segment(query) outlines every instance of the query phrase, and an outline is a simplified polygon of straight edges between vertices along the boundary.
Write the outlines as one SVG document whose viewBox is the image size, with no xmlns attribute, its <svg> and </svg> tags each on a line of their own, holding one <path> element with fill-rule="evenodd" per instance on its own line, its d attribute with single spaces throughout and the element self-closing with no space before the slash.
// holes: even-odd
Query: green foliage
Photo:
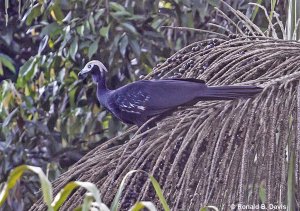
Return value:
<svg viewBox="0 0 300 211">
<path fill-rule="evenodd" d="M 61 205 L 65 202 L 74 189 L 81 187 L 86 189 L 87 191 L 82 205 L 75 210 L 89 210 L 92 206 L 104 211 L 109 211 L 109 209 L 101 200 L 100 192 L 95 185 L 89 182 L 82 182 L 78 181 L 70 182 L 63 188 L 60 191 L 53 200 L 52 192 L 52 188 L 51 184 L 46 176 L 43 172 L 41 168 L 27 165 L 21 165 L 12 170 L 8 178 L 7 182 L 4 186 L 0 194 L 0 207 L 2 206 L 6 199 L 10 191 L 20 179 L 25 172 L 26 171 L 31 171 L 38 175 L 41 184 L 41 188 L 43 195 L 44 201 L 48 208 L 48 211 L 55 211 L 59 209 Z M 140 172 L 147 174 L 151 182 L 154 187 L 159 199 L 163 206 L 165 211 L 170 210 L 162 193 L 162 191 L 158 183 L 154 177 L 150 175 L 146 172 L 141 170 L 132 170 L 126 174 L 122 181 L 114 200 L 112 206 L 111 211 L 116 211 L 121 197 L 122 192 L 125 186 L 126 179 L 131 175 L 135 173 Z M 151 202 L 142 201 L 137 203 L 129 210 L 136 211 L 144 209 L 142 208 L 147 208 L 151 211 L 156 211 L 155 205 Z"/>
<path fill-rule="evenodd" d="M 81 182 L 77 181 L 68 183 L 57 195 L 53 200 L 52 192 L 52 188 L 51 184 L 46 176 L 43 172 L 41 168 L 27 165 L 22 165 L 12 170 L 8 178 L 8 180 L 1 192 L 0 197 L 0 206 L 2 206 L 8 195 L 10 190 L 14 187 L 17 182 L 20 181 L 21 176 L 28 170 L 38 174 L 41 185 L 41 189 L 43 194 L 44 201 L 48 208 L 48 211 L 55 211 L 59 209 L 59 208 L 73 190 L 78 187 L 83 187 L 89 192 L 85 195 L 87 196 L 83 203 L 82 207 L 86 207 L 88 208 L 91 206 L 87 206 L 91 200 L 94 201 L 97 206 L 102 207 L 106 207 L 101 201 L 100 194 L 97 188 L 94 184 L 87 182 Z M 83 208 L 82 208 L 82 210 L 88 210 Z"/>
<path fill-rule="evenodd" d="M 150 211 L 156 211 L 156 209 L 153 203 L 145 201 L 139 201 L 141 202 L 137 202 L 130 210 L 131 211 L 135 211 L 144 210 L 142 209 L 146 208 Z"/>
<path fill-rule="evenodd" d="M 49 206 L 53 198 L 52 193 L 52 188 L 51 184 L 44 173 L 43 172 L 41 168 L 32 166 L 24 165 L 21 166 L 17 167 L 11 171 L 10 175 L 9 175 L 7 183 L 4 186 L 0 194 L 0 206 L 2 206 L 7 197 L 7 196 L 9 192 L 15 185 L 20 179 L 24 172 L 29 170 L 37 174 L 39 177 L 41 185 L 41 189 L 43 193 L 44 202 Z M 48 209 L 51 210 L 53 209 Z"/>
<path fill-rule="evenodd" d="M 7 67 L 10 70 L 14 72 L 15 72 L 15 68 L 13 64 L 13 62 L 11 58 L 4 54 L 0 53 L 0 74 L 3 75 L 3 70 L 2 65 Z"/>
<path fill-rule="evenodd" d="M 215 211 L 219 211 L 219 209 L 217 207 L 213 206 L 208 206 L 201 208 L 200 211 L 207 211 L 211 210 Z"/>
<path fill-rule="evenodd" d="M 253 21 L 258 13 L 259 9 L 259 6 L 258 5 L 262 6 L 263 1 L 261 0 L 257 0 L 255 8 L 252 14 L 251 20 Z M 270 3 L 271 8 L 270 11 L 269 19 L 272 20 L 275 9 L 276 3 L 277 5 L 277 0 L 271 0 Z"/>
<path fill-rule="evenodd" d="M 83 207 L 89 208 L 93 201 L 95 200 L 95 202 L 98 206 L 102 206 L 106 207 L 101 201 L 100 193 L 96 186 L 94 184 L 87 182 L 73 181 L 75 182 L 69 182 L 57 195 L 54 199 L 50 206 L 53 207 L 54 210 L 58 210 L 61 205 L 66 201 L 68 197 L 75 188 L 81 187 L 85 188 L 88 192 L 84 200 L 82 207 L 83 211 L 85 208 Z"/>
<path fill-rule="evenodd" d="M 266 201 L 266 186 L 264 182 L 262 182 L 259 187 L 259 200 L 263 203 L 267 202 Z"/>
<path fill-rule="evenodd" d="M 159 28 L 163 25 L 187 25 L 197 27 L 206 23 L 210 13 L 203 11 L 203 8 L 214 9 L 206 2 L 196 5 L 188 1 L 181 1 L 170 3 L 159 1 L 136 1 L 125 5 L 125 1 L 117 2 L 110 1 L 108 5 L 103 1 L 84 0 L 74 1 L 55 0 L 51 1 L 9 1 L 8 15 L 9 14 L 8 24 L 0 34 L 0 42 L 3 52 L 0 56 L 0 72 L 15 74 L 19 76 L 15 81 L 3 81 L 0 85 L 0 156 L 1 160 L 0 181 L 5 180 L 9 172 L 13 167 L 25 163 L 40 166 L 50 171 L 51 179 L 55 178 L 62 170 L 57 171 L 57 165 L 47 166 L 47 162 L 59 163 L 61 152 L 66 149 L 83 151 L 87 151 L 95 145 L 104 141 L 127 128 L 98 105 L 93 84 L 89 81 L 78 81 L 77 73 L 89 59 L 101 59 L 109 69 L 109 87 L 115 88 L 146 74 L 158 63 L 165 60 L 170 54 L 203 35 L 196 37 L 194 33 Z M 6 22 L 0 18 L 0 24 Z"/>
<path fill-rule="evenodd" d="M 172 53 L 194 41 L 204 39 L 207 35 L 161 27 L 162 26 L 178 26 L 199 28 L 207 30 L 219 30 L 207 24 L 210 21 L 221 24 L 226 28 L 229 24 L 218 16 L 212 7 L 218 6 L 221 1 L 199 1 L 181 0 L 169 2 L 156 0 L 138 1 L 107 1 L 83 0 L 74 1 L 58 0 L 43 1 L 31 0 L 20 1 L 19 0 L 5 1 L 7 21 L 0 16 L 1 31 L 0 36 L 1 53 L 0 58 L 0 76 L 9 74 L 13 74 L 12 80 L 2 81 L 0 85 L 0 181 L 5 181 L 11 169 L 21 164 L 37 165 L 48 171 L 52 180 L 64 170 L 58 167 L 60 163 L 64 150 L 79 150 L 78 157 L 96 145 L 128 128 L 117 121 L 105 110 L 99 107 L 95 93 L 95 86 L 89 81 L 82 81 L 78 80 L 77 74 L 86 62 L 92 59 L 99 59 L 109 68 L 109 87 L 114 88 L 137 79 L 151 71 L 154 66 L 169 57 Z M 228 1 L 235 9 L 239 9 L 245 12 L 248 7 L 235 1 Z M 86 203 L 91 202 L 87 196 Z M 56 163 L 48 166 L 49 162 Z"/>
<path fill-rule="evenodd" d="M 39 177 L 42 189 L 43 196 L 45 204 L 48 206 L 48 211 L 57 210 L 67 198 L 70 193 L 76 188 L 80 187 L 85 188 L 88 192 L 86 193 L 86 197 L 82 206 L 82 210 L 89 210 L 90 205 L 94 204 L 99 207 L 109 209 L 101 202 L 100 193 L 96 186 L 94 184 L 87 182 L 81 182 L 77 181 L 73 182 L 69 182 L 57 195 L 53 200 L 52 192 L 52 188 L 51 184 L 46 176 L 43 172 L 41 168 L 27 165 L 23 165 L 17 167 L 11 171 L 7 182 L 3 188 L 0 195 L 0 207 L 6 199 L 9 192 L 15 185 L 20 179 L 23 174 L 28 170 L 36 173 Z M 92 201 L 94 203 L 89 203 Z M 103 210 L 105 209 L 100 209 Z"/>
<path fill-rule="evenodd" d="M 171 52 L 186 45 L 189 38 L 189 33 L 173 32 L 174 38 L 166 40 L 165 36 L 168 30 L 161 30 L 159 26 L 168 25 L 176 22 L 185 23 L 195 21 L 189 13 L 197 14 L 202 10 L 200 6 L 195 8 L 191 2 L 182 2 L 167 4 L 157 1 L 153 3 L 149 1 L 127 5 L 126 7 L 116 2 L 110 2 L 107 6 L 104 1 L 82 1 L 27 1 L 23 3 L 21 12 L 23 27 L 25 23 L 28 33 L 34 40 L 35 51 L 30 52 L 31 56 L 22 66 L 19 71 L 19 76 L 16 85 L 12 84 L 15 95 L 6 92 L 2 94 L 2 98 L 7 100 L 0 103 L 0 119 L 5 119 L 15 107 L 21 107 L 17 115 L 12 118 L 10 124 L 6 125 L 8 130 L 12 133 L 19 131 L 19 137 L 27 126 L 33 122 L 38 122 L 48 128 L 50 136 L 60 135 L 59 140 L 69 143 L 75 140 L 93 140 L 111 137 L 114 131 L 122 130 L 122 126 L 113 119 L 108 121 L 108 130 L 101 128 L 110 116 L 107 112 L 99 110 L 95 94 L 95 90 L 90 82 L 87 86 L 77 79 L 78 72 L 88 60 L 97 58 L 103 61 L 109 68 L 109 76 L 112 80 L 110 87 L 115 88 L 130 80 L 134 80 L 145 74 L 157 63 L 167 58 Z M 15 69 L 8 56 L 1 53 L 0 62 L 12 71 Z M 2 137 L 15 135 L 2 131 Z M 14 124 L 18 119 L 23 122 L 22 126 Z M 7 85 L 3 83 L 0 89 L 4 89 Z M 174 7 L 176 11 L 178 18 L 173 12 Z M 205 19 L 202 14 L 200 21 Z M 104 131 L 101 135 L 98 131 Z M 157 13 L 159 9 L 163 12 Z M 24 138 L 29 139 L 26 134 Z"/>
<path fill-rule="evenodd" d="M 127 178 L 133 174 L 136 173 L 140 172 L 148 175 L 148 177 L 150 180 L 161 203 L 165 211 L 169 211 L 170 209 L 164 197 L 161 189 L 159 184 L 155 178 L 153 176 L 142 170 L 131 170 L 133 171 L 129 171 L 124 177 L 121 183 L 114 199 L 111 206 L 111 211 L 117 211 L 118 209 L 119 202 L 121 198 L 122 193 L 125 187 L 125 183 Z M 151 204 L 147 203 L 145 203 L 147 204 L 139 202 L 141 203 L 137 203 L 134 207 L 137 207 L 134 209 L 141 209 L 144 207 L 148 207 L 148 206 L 152 207 Z"/>
</svg>

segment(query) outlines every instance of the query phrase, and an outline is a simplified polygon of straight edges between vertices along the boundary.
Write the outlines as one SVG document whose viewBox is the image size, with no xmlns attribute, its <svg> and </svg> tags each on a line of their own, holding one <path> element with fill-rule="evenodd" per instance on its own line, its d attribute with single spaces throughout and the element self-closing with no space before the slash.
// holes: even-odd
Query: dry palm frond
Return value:
<svg viewBox="0 0 300 211">
<path fill-rule="evenodd" d="M 300 179 L 300 143 L 297 139 L 297 98 L 297 92 L 300 76 L 300 42 L 286 41 L 260 36 L 247 37 L 243 36 L 232 40 L 214 39 L 198 42 L 186 47 L 178 52 L 157 68 L 146 78 L 191 77 L 205 79 L 209 85 L 232 84 L 254 84 L 264 88 L 263 92 L 254 98 L 246 100 L 201 102 L 192 107 L 180 108 L 171 116 L 164 119 L 155 127 L 141 134 L 137 134 L 126 143 L 118 145 L 118 140 L 129 135 L 135 128 L 99 146 L 90 152 L 67 172 L 54 182 L 56 193 L 68 182 L 72 180 L 88 181 L 94 183 L 99 187 L 105 203 L 110 204 L 122 179 L 127 172 L 134 169 L 142 169 L 151 173 L 159 182 L 166 198 L 172 210 L 197 210 L 204 205 L 214 205 L 223 210 L 229 210 L 230 204 L 256 204 L 260 203 L 286 205 L 287 201 L 288 157 L 294 152 L 296 156 L 295 163 L 296 189 L 299 189 Z M 144 175 L 136 174 L 128 181 L 121 204 L 122 210 L 127 210 L 136 200 L 152 200 L 160 207 L 152 187 Z M 72 210 L 82 202 L 84 190 L 78 189 L 63 206 L 62 210 Z M 42 210 L 43 206 L 40 201 L 33 206 L 31 210 Z M 247 24 L 245 18 L 239 14 L 240 20 Z M 253 33 L 258 32 L 252 27 Z M 300 201 L 299 194 L 296 199 Z M 260 194 L 265 191 L 266 195 Z M 138 144 L 143 141 L 143 145 Z"/>
</svg>

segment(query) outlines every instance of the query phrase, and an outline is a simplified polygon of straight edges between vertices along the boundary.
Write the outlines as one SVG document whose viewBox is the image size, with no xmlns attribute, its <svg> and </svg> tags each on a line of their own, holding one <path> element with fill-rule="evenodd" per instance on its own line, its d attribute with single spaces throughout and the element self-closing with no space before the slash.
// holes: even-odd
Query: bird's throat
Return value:
<svg viewBox="0 0 300 211">
<path fill-rule="evenodd" d="M 106 84 L 106 83 L 105 79 L 100 77 L 97 81 L 97 92 L 101 94 L 102 94 L 108 91 Z"/>
<path fill-rule="evenodd" d="M 101 105 L 107 108 L 108 108 L 107 102 L 107 98 L 109 94 L 110 90 L 108 89 L 107 89 L 105 81 L 104 80 L 102 81 L 98 81 L 97 86 L 97 98 Z"/>
</svg>

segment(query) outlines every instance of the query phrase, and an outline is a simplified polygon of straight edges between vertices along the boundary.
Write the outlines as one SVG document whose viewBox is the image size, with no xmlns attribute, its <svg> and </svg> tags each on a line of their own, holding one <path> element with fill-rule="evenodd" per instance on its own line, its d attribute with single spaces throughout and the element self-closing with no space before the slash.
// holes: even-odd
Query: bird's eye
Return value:
<svg viewBox="0 0 300 211">
<path fill-rule="evenodd" d="M 91 65 L 88 65 L 88 68 L 91 68 Z"/>
</svg>

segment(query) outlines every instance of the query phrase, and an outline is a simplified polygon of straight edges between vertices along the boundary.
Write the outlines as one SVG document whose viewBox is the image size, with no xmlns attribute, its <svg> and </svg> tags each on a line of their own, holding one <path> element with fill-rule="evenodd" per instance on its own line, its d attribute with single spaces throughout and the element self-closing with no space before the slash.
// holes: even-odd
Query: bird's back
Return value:
<svg viewBox="0 0 300 211">
<path fill-rule="evenodd" d="M 206 90 L 206 85 L 203 83 L 179 80 L 154 80 L 150 82 L 141 82 L 147 84 L 146 89 L 152 99 L 149 103 L 149 106 L 153 108 L 165 108 L 176 107 L 186 103 L 193 100 L 198 97 L 200 92 Z"/>
<path fill-rule="evenodd" d="M 172 110 L 181 105 L 187 104 L 197 98 L 202 89 L 206 89 L 206 85 L 201 81 L 201 83 L 196 81 L 192 82 L 183 80 L 142 80 L 124 86 L 116 90 L 112 91 L 108 99 L 109 103 L 108 109 L 112 111 L 118 118 L 125 122 L 130 123 L 137 124 L 137 122 L 144 122 L 151 117 L 161 114 L 167 111 Z"/>
<path fill-rule="evenodd" d="M 199 92 L 201 92 L 201 89 L 206 89 L 206 85 L 203 83 L 192 82 L 177 80 L 142 80 L 134 83 L 129 84 L 118 89 L 111 95 L 112 101 L 121 108 L 128 111 L 135 112 L 140 112 L 145 111 L 147 115 L 151 116 L 160 113 L 165 110 L 173 108 L 191 101 L 199 96 Z"/>
</svg>

